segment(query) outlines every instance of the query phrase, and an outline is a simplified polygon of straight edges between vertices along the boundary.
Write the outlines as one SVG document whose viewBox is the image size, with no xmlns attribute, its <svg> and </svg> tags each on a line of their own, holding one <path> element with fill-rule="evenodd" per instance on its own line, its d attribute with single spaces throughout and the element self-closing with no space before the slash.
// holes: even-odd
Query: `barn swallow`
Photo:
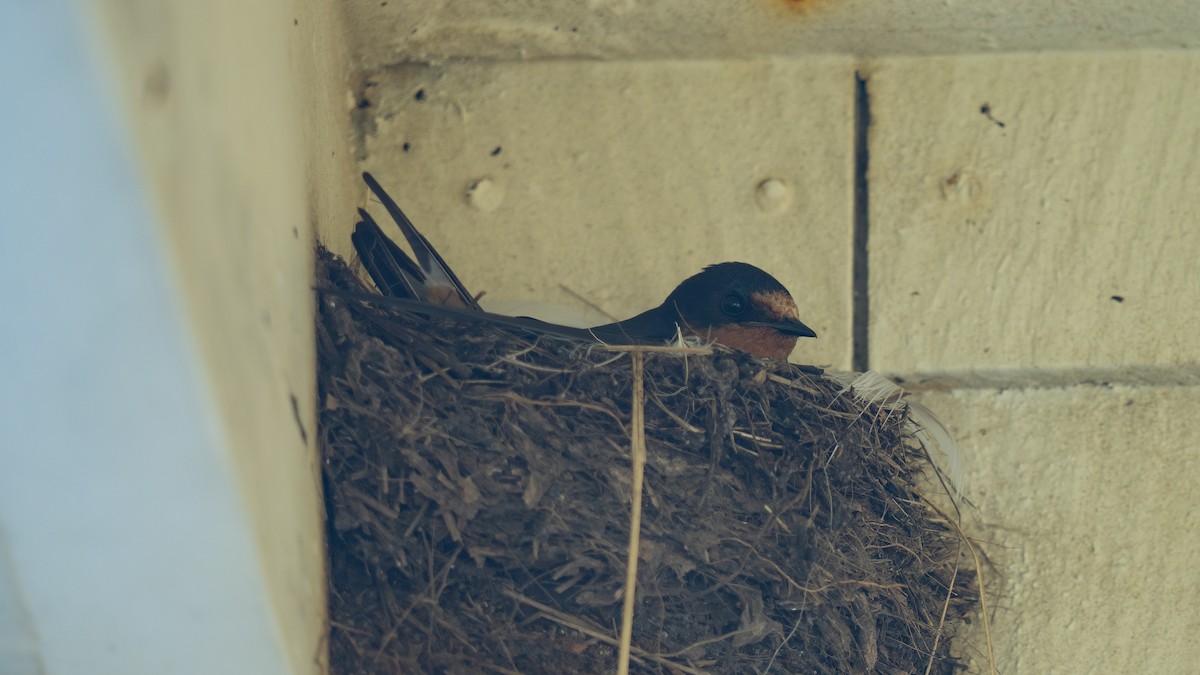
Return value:
<svg viewBox="0 0 1200 675">
<path fill-rule="evenodd" d="M 815 332 L 799 320 L 797 306 L 787 289 L 771 275 L 748 263 L 728 262 L 711 265 L 678 285 L 661 305 L 625 320 L 588 328 L 574 328 L 523 317 L 514 317 L 485 312 L 424 236 L 420 234 L 397 205 L 368 172 L 363 174 L 364 181 L 384 206 L 414 250 L 415 262 L 384 234 L 372 216 L 362 208 L 351 240 L 367 273 L 387 301 L 382 303 L 421 313 L 488 322 L 571 339 L 615 345 L 667 344 L 682 334 L 750 353 L 757 357 L 785 361 L 800 337 L 817 337 Z M 383 298 L 346 294 L 360 299 Z"/>
</svg>

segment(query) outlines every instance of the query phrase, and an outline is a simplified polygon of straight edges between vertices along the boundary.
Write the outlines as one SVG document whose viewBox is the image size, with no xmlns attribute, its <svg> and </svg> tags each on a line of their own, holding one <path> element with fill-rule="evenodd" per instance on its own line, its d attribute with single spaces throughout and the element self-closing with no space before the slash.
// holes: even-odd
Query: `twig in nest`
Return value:
<svg viewBox="0 0 1200 675">
<path fill-rule="evenodd" d="M 538 602 L 509 589 L 501 589 L 502 594 L 520 603 L 539 610 L 545 617 L 561 625 L 572 629 L 606 644 L 617 646 L 620 641 L 606 634 L 600 630 L 583 623 L 578 619 L 542 603 Z M 674 671 L 691 675 L 710 675 L 707 671 L 698 669 L 675 662 L 661 655 L 649 653 L 639 648 L 632 648 L 631 658 L 645 659 L 666 666 Z"/>
<path fill-rule="evenodd" d="M 569 295 L 610 320 L 614 322 L 619 321 L 619 318 L 606 311 L 602 307 L 571 288 L 565 284 L 559 283 L 560 289 Z"/>
<path fill-rule="evenodd" d="M 660 346 L 654 345 L 617 345 L 604 343 L 597 338 L 601 344 L 599 348 L 616 352 L 639 352 L 643 353 L 658 352 L 682 355 L 712 355 L 715 351 L 712 345 L 694 347 L 677 344 L 664 345 Z"/>
<path fill-rule="evenodd" d="M 507 400 L 533 407 L 568 408 L 577 408 L 597 412 L 605 415 L 612 419 L 623 428 L 620 417 L 613 411 L 599 404 L 593 404 L 577 401 L 550 401 L 534 400 L 520 395 L 510 390 L 499 394 L 486 396 L 481 398 L 500 400 Z"/>
<path fill-rule="evenodd" d="M 965 544 L 972 557 L 976 575 L 976 585 L 978 589 L 979 605 L 979 614 L 982 620 L 988 659 L 989 674 L 993 675 L 997 674 L 995 663 L 994 647 L 990 624 L 990 618 L 986 596 L 986 585 L 982 561 L 979 554 L 979 550 L 961 528 L 958 521 L 950 518 L 946 512 L 924 494 L 918 493 L 928 507 L 943 518 L 957 534 L 961 544 Z M 950 590 L 953 591 L 953 576 Z M 950 603 L 947 596 L 946 607 Z M 956 564 L 955 571 L 956 577 L 958 569 Z M 945 621 L 945 608 L 942 621 Z M 941 629 L 936 637 L 940 638 Z"/>
<path fill-rule="evenodd" d="M 631 439 L 632 467 L 631 508 L 629 542 L 618 666 L 617 675 L 628 675 L 632 637 L 634 606 L 636 591 L 642 505 L 642 490 L 646 458 L 644 412 L 644 354 L 641 350 L 632 352 L 633 374 L 633 386 L 630 435 Z"/>
</svg>

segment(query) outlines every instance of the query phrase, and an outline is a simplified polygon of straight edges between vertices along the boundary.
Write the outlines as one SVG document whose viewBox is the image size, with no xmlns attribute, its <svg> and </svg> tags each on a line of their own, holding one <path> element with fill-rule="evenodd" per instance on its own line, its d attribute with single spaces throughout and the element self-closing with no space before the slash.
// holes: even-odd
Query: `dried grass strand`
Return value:
<svg viewBox="0 0 1200 675">
<path fill-rule="evenodd" d="M 630 431 L 632 460 L 631 465 L 631 499 L 629 537 L 629 547 L 626 564 L 625 595 L 622 610 L 622 621 L 617 670 L 618 675 L 628 675 L 636 593 L 642 511 L 642 489 L 646 458 L 644 411 L 644 356 L 641 350 L 631 352 L 633 386 Z"/>
</svg>

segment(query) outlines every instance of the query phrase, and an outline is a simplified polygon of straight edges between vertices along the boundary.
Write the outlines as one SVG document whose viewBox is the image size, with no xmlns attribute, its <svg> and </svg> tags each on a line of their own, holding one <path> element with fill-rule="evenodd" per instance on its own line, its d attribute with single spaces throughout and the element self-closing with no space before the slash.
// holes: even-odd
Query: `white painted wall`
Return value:
<svg viewBox="0 0 1200 675">
<path fill-rule="evenodd" d="M 6 674 L 120 674 L 295 673 L 287 660 L 251 525 L 230 458 L 230 443 L 217 413 L 212 384 L 199 353 L 154 213 L 77 6 L 63 0 L 0 4 L 0 78 L 7 102 L 0 109 L 4 151 L 0 156 L 0 308 L 0 538 L 0 670 Z"/>
</svg>

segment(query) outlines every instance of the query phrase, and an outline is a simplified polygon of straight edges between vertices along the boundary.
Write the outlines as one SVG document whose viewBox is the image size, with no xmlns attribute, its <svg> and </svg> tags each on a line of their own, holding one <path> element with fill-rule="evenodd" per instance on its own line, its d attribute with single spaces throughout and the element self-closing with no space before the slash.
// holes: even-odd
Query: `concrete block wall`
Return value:
<svg viewBox="0 0 1200 675">
<path fill-rule="evenodd" d="M 653 305 L 683 276 L 710 262 L 742 258 L 772 271 L 796 294 L 802 316 L 822 337 L 799 345 L 792 360 L 885 371 L 921 395 L 961 439 L 966 453 L 967 520 L 998 567 L 990 576 L 998 672 L 1189 672 L 1200 654 L 1189 634 L 1200 621 L 1200 575 L 1190 570 L 1200 532 L 1193 503 L 1200 432 L 1192 421 L 1200 393 L 1200 342 L 1193 334 L 1200 305 L 1200 125 L 1195 80 L 1200 71 L 1200 8 L 1172 2 L 1133 16 L 1105 3 L 906 3 L 903 17 L 871 2 L 659 5 L 607 1 L 572 9 L 540 2 L 502 5 L 463 1 L 430 6 L 415 2 L 348 6 L 348 26 L 368 37 L 356 43 L 359 154 L 446 255 L 470 289 L 498 295 L 576 302 L 561 283 L 620 317 Z M 981 634 L 959 645 L 974 672 L 989 672 Z M 765 200 L 764 180 L 783 187 Z"/>
<path fill-rule="evenodd" d="M 372 170 L 472 288 L 491 299 L 590 300 L 618 316 L 656 304 L 682 277 L 713 261 L 740 259 L 766 267 L 789 287 L 820 339 L 799 345 L 793 361 L 886 371 L 920 392 L 965 444 L 970 523 L 994 559 L 996 667 L 1002 672 L 1188 672 L 1199 656 L 1193 636 L 1200 619 L 1200 578 L 1189 569 L 1196 553 L 1198 347 L 1190 333 L 1200 301 L 1197 168 L 1200 136 L 1194 81 L 1200 68 L 1200 12 L 1190 0 L 1166 1 L 1134 14 L 1103 0 L 1061 3 L 912 0 L 903 9 L 873 0 L 650 3 L 616 0 L 586 3 L 393 0 L 389 2 L 96 2 L 99 31 L 115 58 L 113 82 L 138 145 L 186 312 L 262 567 L 265 607 L 286 658 L 279 671 L 320 672 L 323 578 L 314 437 L 310 270 L 312 236 L 347 254 L 354 206 L 371 206 L 355 175 Z M 979 635 L 960 645 L 976 672 L 988 671 Z"/>
<path fill-rule="evenodd" d="M 1110 373 L 1101 379 L 1195 382 L 1200 346 L 1191 329 L 1199 323 L 1200 220 L 1200 129 L 1193 112 L 1200 108 L 1200 91 L 1180 84 L 1200 77 L 1200 62 L 1193 51 L 1130 51 L 886 59 L 869 68 L 873 124 L 871 131 L 871 352 L 880 367 L 903 373 L 977 373 L 1019 383 L 1042 384 L 1047 376 L 1064 383 L 1098 370 Z"/>
<path fill-rule="evenodd" d="M 1200 516 L 1195 505 L 1200 397 L 1197 387 L 1078 383 L 1051 387 L 959 388 L 926 396 L 924 401 L 950 424 L 967 456 L 967 496 L 973 503 L 971 526 L 998 567 L 992 575 L 995 610 L 993 625 L 997 669 L 1003 673 L 1189 673 L 1200 656 L 1196 641 L 1198 585 L 1195 561 L 1200 552 Z M 959 646 L 973 658 L 971 672 L 987 672 L 977 625 L 968 642 Z"/>
<path fill-rule="evenodd" d="M 347 127 L 347 51 L 339 17 L 331 4 L 314 0 L 225 1 L 197 3 L 148 1 L 96 3 L 92 11 L 116 65 L 114 82 L 136 138 L 145 176 L 154 193 L 169 252 L 219 414 L 245 511 L 257 541 L 267 594 L 263 600 L 275 622 L 290 673 L 315 673 L 323 670 L 325 583 L 320 471 L 316 459 L 312 266 L 317 223 L 338 220 L 354 210 L 348 186 L 355 180 Z"/>
<path fill-rule="evenodd" d="M 1200 55 L 1193 51 L 1129 51 L 882 59 L 869 69 L 875 124 L 871 130 L 870 355 L 872 365 L 935 392 L 924 397 L 963 443 L 975 531 L 998 566 L 994 635 L 1000 672 L 1191 672 L 1200 655 L 1196 642 L 1184 636 L 1199 625 L 1200 578 L 1194 565 L 1200 533 L 1194 494 L 1200 475 L 1197 309 L 1200 305 L 1200 181 L 1200 125 L 1194 116 L 1200 101 L 1193 87 L 1178 85 L 1200 76 Z"/>
</svg>

